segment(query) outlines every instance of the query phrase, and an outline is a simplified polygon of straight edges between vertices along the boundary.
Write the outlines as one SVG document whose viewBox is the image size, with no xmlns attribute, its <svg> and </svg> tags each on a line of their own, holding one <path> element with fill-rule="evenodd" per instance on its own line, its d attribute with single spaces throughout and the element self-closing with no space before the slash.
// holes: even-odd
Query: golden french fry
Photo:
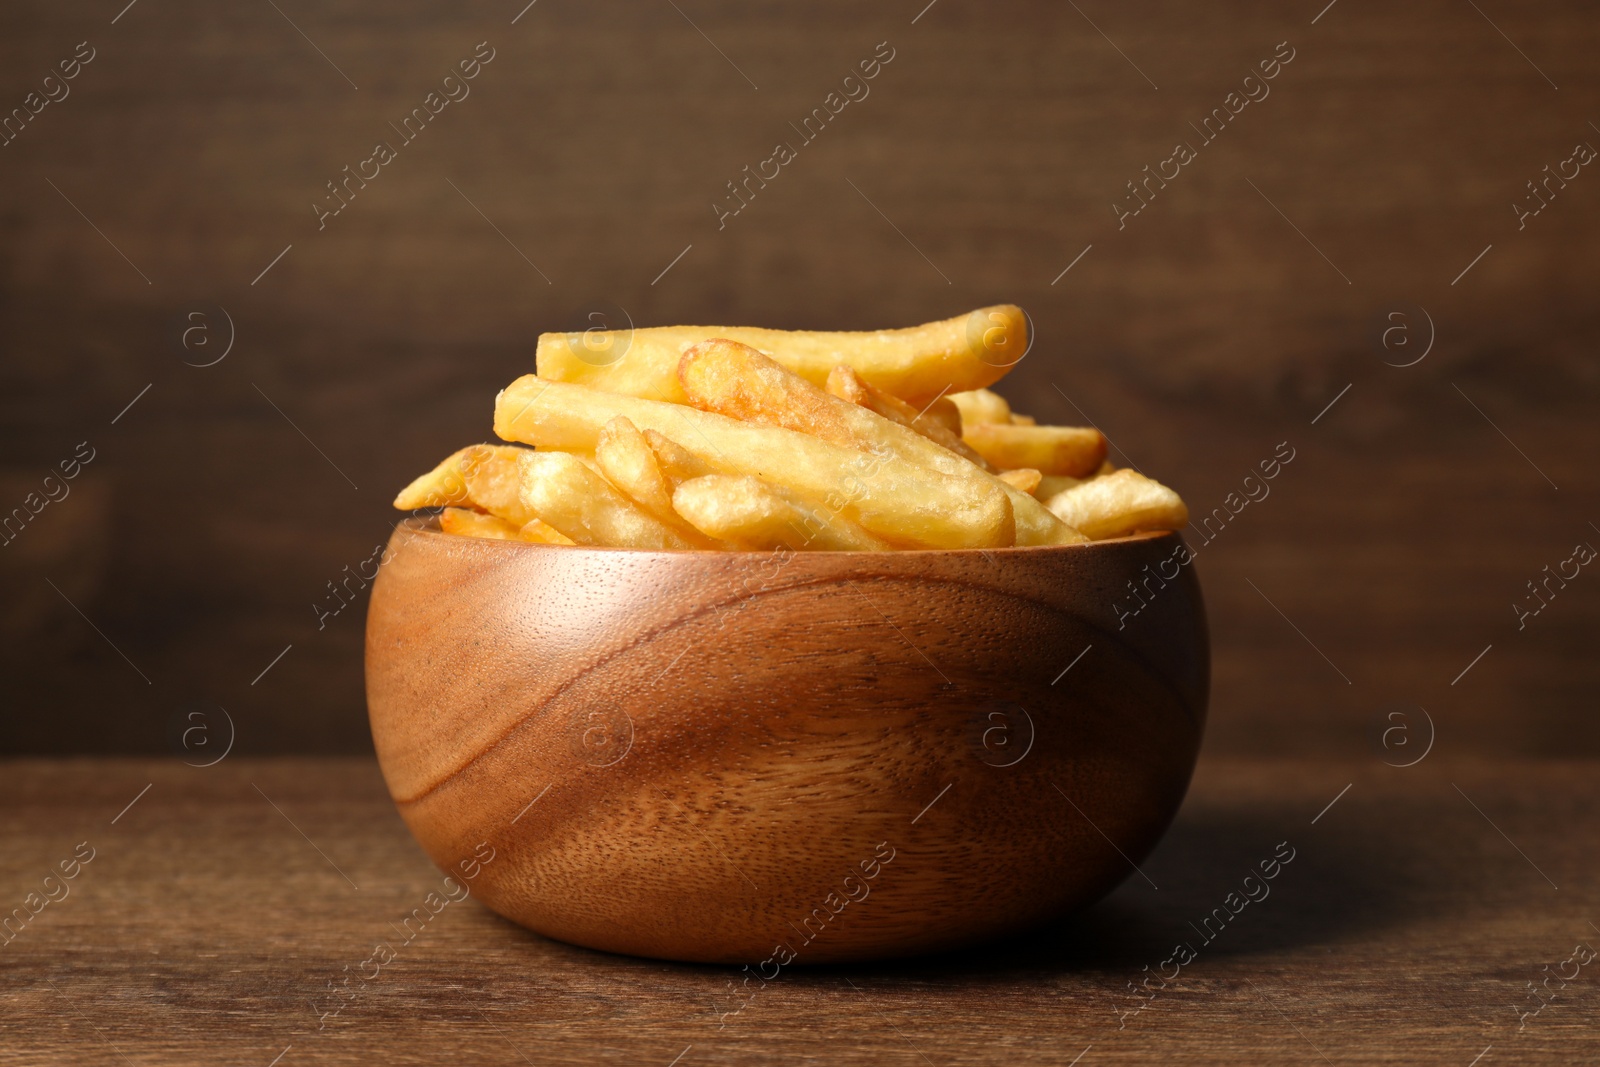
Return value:
<svg viewBox="0 0 1600 1067">
<path fill-rule="evenodd" d="M 869 408 L 873 407 L 867 385 L 853 369 L 842 363 L 832 369 L 825 384 L 826 391 L 832 395 L 856 405 Z"/>
<path fill-rule="evenodd" d="M 606 391 L 677 403 L 685 401 L 677 373 L 679 356 L 689 346 L 712 337 L 724 337 L 754 347 L 819 387 L 836 364 L 849 365 L 874 386 L 914 404 L 925 403 L 947 390 L 973 390 L 997 381 L 1023 356 L 1029 344 L 1027 317 L 1015 305 L 997 305 L 948 319 L 902 329 L 854 332 L 788 331 L 756 328 L 687 326 L 540 334 L 536 357 L 536 371 L 542 379 L 583 384 Z"/>
<path fill-rule="evenodd" d="M 964 426 L 963 435 L 966 442 L 1000 469 L 1034 468 L 1047 475 L 1087 476 L 1098 468 L 1106 456 L 1106 442 L 1100 431 L 1090 428 L 977 423 Z"/>
<path fill-rule="evenodd" d="M 1042 475 L 1039 483 L 1031 492 L 1038 500 L 1047 501 L 1057 494 L 1067 489 L 1082 483 L 1084 479 L 1058 475 Z"/>
<path fill-rule="evenodd" d="M 519 534 L 522 539 L 541 543 L 565 545 L 576 545 L 575 541 L 539 518 L 534 518 L 519 529 Z"/>
<path fill-rule="evenodd" d="M 1024 468 L 998 472 L 997 477 L 1020 492 L 1034 494 L 1043 479 L 1038 470 Z"/>
<path fill-rule="evenodd" d="M 875 551 L 888 549 L 888 544 L 847 519 L 827 513 L 760 479 L 746 475 L 713 474 L 684 480 L 673 493 L 675 510 L 706 536 L 751 549 L 838 550 Z"/>
<path fill-rule="evenodd" d="M 1001 396 L 985 388 L 975 390 L 949 393 L 948 397 L 957 408 L 960 414 L 963 428 L 976 424 L 1010 424 L 1012 415 L 1008 402 Z"/>
<path fill-rule="evenodd" d="M 672 495 L 675 483 L 666 476 L 648 439 L 625 417 L 620 416 L 609 421 L 602 429 L 598 438 L 593 468 L 597 468 L 611 483 L 657 519 L 674 529 L 698 548 L 718 548 L 685 521 L 673 508 Z"/>
<path fill-rule="evenodd" d="M 566 537 L 579 544 L 656 550 L 693 548 L 700 546 L 635 504 L 575 455 L 563 452 L 528 452 L 523 460 L 523 474 L 520 490 L 523 506 Z"/>
<path fill-rule="evenodd" d="M 1070 544 L 1087 542 L 1090 538 L 1051 512 L 1035 496 L 1012 489 L 1014 509 L 1017 515 L 1026 517 L 1017 519 L 1018 536 L 1015 543 L 1020 546 Z M 1039 518 L 1032 508 L 1032 504 L 1040 504 L 1039 511 L 1058 520 L 1059 525 L 1050 524 Z"/>
<path fill-rule="evenodd" d="M 670 436 L 702 462 L 722 473 L 753 475 L 789 489 L 896 545 L 947 548 L 994 547 L 1012 543 L 1011 506 L 1000 482 L 990 491 L 975 490 L 973 480 L 943 474 L 906 461 L 885 447 L 868 453 L 786 429 L 747 424 L 710 412 L 527 375 L 503 390 L 496 402 L 495 431 L 501 438 L 560 449 L 592 451 L 607 420 L 625 414 L 640 429 Z M 538 503 L 530 501 L 541 517 L 576 539 L 581 539 Z M 950 455 L 928 442 L 928 448 Z"/>
<path fill-rule="evenodd" d="M 519 527 L 497 516 L 463 508 L 447 507 L 439 515 L 440 527 L 446 532 L 483 538 L 527 541 L 539 543 L 570 545 L 575 543 L 537 518 Z"/>
<path fill-rule="evenodd" d="M 958 431 L 954 432 L 940 420 L 928 417 L 907 403 L 865 382 L 851 367 L 841 364 L 830 372 L 827 382 L 827 390 L 831 395 L 868 410 L 915 431 L 986 470 L 992 470 L 986 461 L 962 441 Z M 955 418 L 959 425 L 959 411 Z M 948 398 L 939 398 L 940 403 Z"/>
<path fill-rule="evenodd" d="M 519 527 L 495 516 L 464 508 L 446 507 L 439 515 L 440 528 L 448 533 L 492 539 L 521 540 Z"/>
<path fill-rule="evenodd" d="M 715 473 L 714 469 L 670 438 L 652 429 L 644 432 L 645 437 L 655 455 L 660 470 L 673 488 L 687 479 Z"/>
<path fill-rule="evenodd" d="M 812 549 L 975 548 L 1067 544 L 1185 525 L 1188 510 L 1173 490 L 1109 462 L 1106 439 L 1096 429 L 1039 425 L 988 388 L 1027 353 L 1032 327 L 1019 307 L 1000 305 L 908 329 L 850 333 L 690 326 L 540 335 L 537 374 L 519 378 L 496 398 L 495 431 L 512 445 L 469 445 L 408 485 L 394 501 L 398 509 L 441 508 L 440 528 L 467 536 L 646 549 Z"/>
<path fill-rule="evenodd" d="M 394 498 L 393 507 L 402 510 L 413 510 L 422 508 L 458 505 L 470 503 L 461 467 L 474 449 L 482 446 L 469 446 L 452 454 L 431 470 L 412 481 Z"/>
<path fill-rule="evenodd" d="M 865 451 L 881 450 L 912 463 L 967 483 L 969 499 L 998 491 L 1006 495 L 1012 514 L 1010 539 L 999 543 L 1023 545 L 1073 543 L 1087 539 L 1066 527 L 1036 500 L 991 476 L 976 465 L 909 428 L 820 389 L 747 346 L 717 338 L 687 349 L 680 364 L 680 374 L 686 393 L 696 405 L 749 422 L 778 426 Z M 874 530 L 892 539 L 894 533 Z"/>
<path fill-rule="evenodd" d="M 961 412 L 948 396 L 943 396 L 936 399 L 922 409 L 920 417 L 925 420 L 931 420 L 942 426 L 959 440 L 961 433 Z"/>
<path fill-rule="evenodd" d="M 465 450 L 468 454 L 461 466 L 468 496 L 474 506 L 502 519 L 519 528 L 538 517 L 522 503 L 519 491 L 523 470 L 523 460 L 532 453 L 525 448 L 481 445 Z"/>
<path fill-rule="evenodd" d="M 1120 536 L 1144 530 L 1178 530 L 1188 523 L 1188 511 L 1178 494 L 1169 488 L 1130 469 L 1124 469 L 1090 479 L 1058 493 L 1047 502 L 1050 510 L 1095 540 Z"/>
<path fill-rule="evenodd" d="M 597 442 L 595 457 L 600 470 L 611 482 L 657 518 L 669 522 L 677 519 L 672 503 L 672 486 L 665 477 L 647 438 L 625 417 L 618 416 L 602 427 Z"/>
<path fill-rule="evenodd" d="M 514 446 L 479 444 L 460 449 L 427 474 L 417 479 L 404 489 L 394 502 L 397 509 L 408 510 L 425 507 L 469 505 L 477 510 L 488 512 L 519 528 L 535 517 L 523 507 L 517 495 L 521 476 L 520 458 L 528 453 L 527 449 Z"/>
</svg>

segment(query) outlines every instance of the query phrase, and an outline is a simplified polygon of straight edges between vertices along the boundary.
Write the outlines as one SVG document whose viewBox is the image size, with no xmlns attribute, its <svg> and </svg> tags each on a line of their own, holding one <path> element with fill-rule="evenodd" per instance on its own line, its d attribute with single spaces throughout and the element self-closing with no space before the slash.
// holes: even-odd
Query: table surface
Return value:
<svg viewBox="0 0 1600 1067">
<path fill-rule="evenodd" d="M 40 910 L 4 932 L 0 1063 L 253 1064 L 347 1063 L 672 1064 L 825 1062 L 847 1064 L 1360 1063 L 1479 1064 L 1593 1062 L 1600 1058 L 1600 966 L 1581 963 L 1599 943 L 1600 765 L 1574 762 L 1450 762 L 1437 755 L 1416 765 L 1204 760 L 1177 823 L 1153 855 L 1110 898 L 1068 922 L 1015 941 L 953 955 L 867 966 L 790 969 L 752 995 L 735 996 L 736 969 L 615 957 L 545 940 L 496 917 L 470 899 L 446 905 L 375 978 L 332 993 L 442 880 L 393 812 L 375 764 L 366 760 L 227 760 L 206 770 L 160 761 L 18 761 L 0 765 L 0 907 Z M 1235 895 L 1262 859 L 1294 853 L 1254 902 Z M 1208 942 L 1196 926 L 1215 908 L 1239 909 Z M 70 881 L 44 881 L 54 868 L 92 851 Z M 1182 969 L 1169 961 L 1179 941 L 1195 953 Z"/>
</svg>

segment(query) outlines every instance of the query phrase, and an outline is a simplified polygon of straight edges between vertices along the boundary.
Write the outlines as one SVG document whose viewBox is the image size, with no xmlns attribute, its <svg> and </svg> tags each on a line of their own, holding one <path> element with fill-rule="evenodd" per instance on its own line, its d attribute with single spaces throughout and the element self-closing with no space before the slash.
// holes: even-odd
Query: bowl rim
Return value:
<svg viewBox="0 0 1600 1067">
<path fill-rule="evenodd" d="M 623 554 L 636 556 L 697 557 L 755 560 L 793 555 L 813 556 L 826 559 L 880 559 L 937 555 L 983 556 L 996 554 L 1019 555 L 1090 551 L 1101 548 L 1164 540 L 1185 544 L 1180 531 L 1166 530 L 1142 531 L 1118 537 L 1061 545 L 1010 546 L 985 548 L 854 550 L 805 550 L 643 549 L 607 546 L 554 544 L 447 533 L 440 527 L 438 512 L 427 513 L 419 511 L 407 515 L 393 526 L 391 537 L 403 528 L 409 533 L 460 539 L 497 547 L 491 550 L 521 551 L 525 550 Z"/>
</svg>

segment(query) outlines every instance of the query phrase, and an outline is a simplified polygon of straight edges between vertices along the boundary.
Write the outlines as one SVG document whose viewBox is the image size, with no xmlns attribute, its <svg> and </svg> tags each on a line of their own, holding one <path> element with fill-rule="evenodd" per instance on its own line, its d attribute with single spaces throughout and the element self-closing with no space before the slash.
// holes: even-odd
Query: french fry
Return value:
<svg viewBox="0 0 1600 1067">
<path fill-rule="evenodd" d="M 1013 507 L 1016 534 L 1015 544 L 1021 546 L 1068 544 L 1079 543 L 1088 540 L 1087 536 L 1049 511 L 1036 497 L 1002 481 L 1005 486 Z M 1059 520 L 1052 523 L 1046 516 Z"/>
<path fill-rule="evenodd" d="M 624 414 L 642 431 L 668 435 L 702 462 L 721 473 L 746 474 L 764 478 L 853 521 L 892 544 L 908 547 L 959 548 L 994 547 L 1012 543 L 1011 503 L 1003 491 L 975 491 L 972 479 L 949 476 L 915 465 L 882 448 L 875 455 L 786 429 L 747 424 L 710 412 L 527 375 L 505 388 L 496 401 L 495 430 L 501 438 L 550 448 L 589 451 L 596 446 L 601 428 L 612 418 Z M 530 501 L 541 517 L 576 539 L 581 539 L 538 504 Z"/>
<path fill-rule="evenodd" d="M 597 443 L 594 466 L 617 488 L 661 522 L 674 529 L 697 547 L 706 548 L 719 547 L 686 522 L 673 507 L 672 494 L 675 484 L 665 475 L 649 441 L 626 417 L 618 416 L 602 427 Z"/>
<path fill-rule="evenodd" d="M 527 449 L 503 446 L 480 445 L 464 450 L 468 455 L 461 465 L 468 496 L 474 506 L 520 528 L 538 517 L 522 503 L 519 492 L 525 458 L 533 454 Z"/>
<path fill-rule="evenodd" d="M 442 530 L 448 533 L 484 538 L 510 540 L 521 540 L 519 527 L 497 517 L 466 508 L 446 507 L 439 513 L 439 523 Z"/>
<path fill-rule="evenodd" d="M 831 370 L 824 387 L 831 395 L 863 407 L 872 407 L 867 385 L 853 369 L 840 363 Z M 680 371 L 683 364 L 680 359 Z"/>
<path fill-rule="evenodd" d="M 403 511 L 430 507 L 455 506 L 470 502 L 461 466 L 477 446 L 469 446 L 454 453 L 428 472 L 413 480 L 395 498 L 392 506 Z"/>
<path fill-rule="evenodd" d="M 670 438 L 654 430 L 645 430 L 645 437 L 655 455 L 660 470 L 673 488 L 685 480 L 710 474 L 715 472 L 711 465 L 704 462 Z"/>
<path fill-rule="evenodd" d="M 520 459 L 529 451 L 515 446 L 479 444 L 458 450 L 432 470 L 407 486 L 394 501 L 396 507 L 406 511 L 426 507 L 469 505 L 479 511 L 484 511 L 503 519 L 514 527 L 520 527 L 535 517 L 522 506 L 517 497 L 521 475 Z"/>
<path fill-rule="evenodd" d="M 1144 530 L 1178 530 L 1188 523 L 1188 511 L 1178 494 L 1169 488 L 1130 469 L 1124 469 L 1090 479 L 1056 494 L 1047 502 L 1050 510 L 1095 540 L 1120 536 Z"/>
<path fill-rule="evenodd" d="M 1027 317 L 1015 305 L 996 305 L 953 318 L 902 329 L 854 332 L 789 331 L 755 328 L 690 326 L 540 334 L 536 356 L 536 371 L 542 379 L 582 384 L 606 391 L 676 403 L 686 401 L 677 374 L 679 357 L 687 347 L 711 337 L 725 337 L 754 347 L 810 382 L 822 387 L 834 365 L 847 364 L 874 386 L 914 404 L 925 403 L 947 390 L 974 390 L 999 380 L 1024 353 L 1029 345 Z"/>
<path fill-rule="evenodd" d="M 936 399 L 921 409 L 921 419 L 931 420 L 942 426 L 959 440 L 961 431 L 961 412 L 947 394 Z"/>
<path fill-rule="evenodd" d="M 825 512 L 753 476 L 713 474 L 684 480 L 673 493 L 675 510 L 706 536 L 749 549 L 793 549 L 874 551 L 888 549 L 888 545 L 849 520 Z"/>
<path fill-rule="evenodd" d="M 611 419 L 602 429 L 597 440 L 595 456 L 598 466 L 610 482 L 659 519 L 670 522 L 678 519 L 672 504 L 672 486 L 667 480 L 647 439 L 625 416 Z"/>
<path fill-rule="evenodd" d="M 1000 472 L 996 474 L 998 478 L 1018 491 L 1024 493 L 1035 494 L 1042 480 L 1040 472 L 1034 469 L 1024 468 Z"/>
<path fill-rule="evenodd" d="M 1031 325 L 1019 307 L 999 305 L 919 327 L 875 332 L 788 331 L 732 327 L 673 327 L 540 335 L 536 374 L 520 377 L 496 397 L 494 429 L 506 445 L 475 445 L 459 450 L 399 493 L 396 508 L 441 508 L 438 523 L 446 532 L 482 538 L 651 550 L 821 550 L 962 549 L 1073 544 L 1145 530 L 1179 529 L 1188 513 L 1177 493 L 1137 473 L 1117 470 L 1106 456 L 1108 444 L 1097 429 L 1039 425 L 988 388 L 1021 359 L 1031 343 Z"/>
<path fill-rule="evenodd" d="M 1033 468 L 1046 475 L 1088 476 L 1099 467 L 1106 455 L 1106 442 L 1100 431 L 1090 428 L 977 423 L 964 426 L 963 436 L 965 441 L 999 469 Z"/>
<path fill-rule="evenodd" d="M 1012 510 L 1011 539 L 1001 543 L 1022 545 L 1072 543 L 1085 539 L 1062 523 L 1035 499 L 994 478 L 969 461 L 907 427 L 815 387 L 749 347 L 718 338 L 692 347 L 683 355 L 679 370 L 687 396 L 697 405 L 744 421 L 776 426 L 805 433 L 836 444 L 867 451 L 880 449 L 913 463 L 969 484 L 969 498 L 999 491 L 1005 494 Z"/>
<path fill-rule="evenodd" d="M 542 543 L 565 545 L 576 545 L 575 541 L 539 518 L 534 518 L 518 530 L 522 539 Z"/>
<path fill-rule="evenodd" d="M 865 382 L 852 368 L 842 364 L 830 371 L 826 386 L 831 395 L 872 411 L 881 416 L 915 431 L 986 470 L 992 470 L 988 463 L 961 440 L 958 428 L 954 433 L 942 419 L 930 417 L 903 401 Z M 951 410 L 956 410 L 956 421 L 959 427 L 959 412 L 947 398 L 941 396 L 929 409 L 940 403 L 948 403 Z"/>
<path fill-rule="evenodd" d="M 1010 424 L 1012 416 L 1009 404 L 1003 397 L 985 388 L 951 393 L 947 396 L 957 408 L 961 417 L 963 428 L 976 424 Z"/>
<path fill-rule="evenodd" d="M 536 518 L 520 527 L 494 515 L 463 508 L 447 507 L 439 515 L 440 526 L 445 532 L 482 538 L 525 541 L 550 544 L 573 545 L 573 541 Z"/>
<path fill-rule="evenodd" d="M 1031 492 L 1038 500 L 1047 501 L 1057 494 L 1067 489 L 1082 483 L 1085 479 L 1058 475 L 1042 475 L 1039 483 Z"/>
<path fill-rule="evenodd" d="M 577 544 L 657 550 L 702 547 L 632 502 L 578 457 L 564 452 L 529 452 L 524 459 L 520 494 L 524 507 Z"/>
</svg>

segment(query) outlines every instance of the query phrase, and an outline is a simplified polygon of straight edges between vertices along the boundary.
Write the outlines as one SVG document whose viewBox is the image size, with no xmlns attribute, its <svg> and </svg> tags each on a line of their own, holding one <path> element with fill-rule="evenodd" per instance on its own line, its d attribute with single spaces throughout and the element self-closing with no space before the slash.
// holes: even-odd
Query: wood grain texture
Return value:
<svg viewBox="0 0 1600 1067">
<path fill-rule="evenodd" d="M 415 520 L 397 529 L 373 595 L 367 653 L 369 703 L 378 758 L 401 813 L 428 853 L 447 870 L 480 851 L 501 857 L 484 866 L 475 888 L 487 905 L 537 931 L 587 946 L 662 958 L 748 964 L 823 963 L 947 949 L 1058 918 L 1107 891 L 1151 848 L 1182 799 L 1204 729 L 1209 664 L 1203 608 L 1192 571 L 1178 567 L 1129 626 L 1116 610 L 1127 588 L 1180 549 L 1177 535 L 1156 534 L 1086 545 L 962 552 L 824 553 L 641 552 L 464 539 Z"/>
<path fill-rule="evenodd" d="M 1486 1063 L 1572 1064 L 1600 1058 L 1600 985 L 1589 966 L 1518 1033 L 1529 991 L 1580 942 L 1600 945 L 1598 771 L 1591 763 L 1446 760 L 1436 754 L 1408 771 L 1361 763 L 1201 760 L 1187 804 L 1159 848 L 1139 865 L 1160 890 L 1136 875 L 1082 916 L 987 948 L 911 961 L 846 967 L 790 967 L 746 997 L 739 968 L 666 964 L 580 949 L 528 933 L 469 899 L 449 904 L 406 943 L 400 924 L 445 884 L 396 816 L 374 763 L 364 760 L 226 761 L 204 772 L 164 762 L 10 762 L 0 769 L 0 901 L 10 910 L 83 840 L 97 850 L 65 900 L 49 905 L 1 950 L 0 1063 L 267 1064 L 319 1063 L 670 1064 L 821 1062 L 844 1064 L 1029 1065 L 1102 1064 L 1289 1062 L 1455 1064 Z M 1193 929 L 1283 842 L 1296 851 L 1261 901 L 1247 905 L 1208 945 Z M 1200 953 L 1142 1012 L 1130 991 L 1186 940 Z M 397 956 L 348 998 L 329 991 L 387 943 Z M 953 814 L 937 806 L 918 825 Z"/>
<path fill-rule="evenodd" d="M 16 0 L 0 7 L 0 108 L 16 107 L 85 38 L 99 55 L 0 157 L 0 509 L 10 509 L 83 439 L 100 450 L 70 496 L 0 554 L 0 674 L 16 707 L 64 711 L 18 715 L 0 744 L 21 751 L 166 751 L 168 720 L 191 698 L 218 703 L 238 719 L 240 752 L 355 751 L 368 747 L 360 671 L 363 601 L 320 626 L 314 606 L 388 535 L 392 492 L 457 447 L 486 438 L 493 392 L 532 367 L 534 337 L 608 301 L 644 324 L 700 322 L 839 329 L 909 325 L 1012 299 L 1031 312 L 1040 341 L 1003 388 L 1023 412 L 1105 430 L 1115 463 L 1138 465 L 1208 515 L 1281 440 L 1302 457 L 1200 554 L 1217 654 L 1211 740 L 1218 750 L 1360 755 L 1374 711 L 1399 700 L 1441 713 L 1457 751 L 1598 754 L 1600 582 L 1577 581 L 1523 631 L 1510 608 L 1532 578 L 1595 532 L 1600 248 L 1600 182 L 1588 167 L 1520 230 L 1511 205 L 1600 120 L 1600 21 L 1584 0 L 1339 4 L 1221 3 L 956 3 L 845 3 L 756 8 L 726 0 L 612 7 L 541 0 L 512 26 L 521 2 L 208 4 L 174 0 L 85 4 Z M 321 232 L 309 205 L 482 39 L 499 51 L 472 87 Z M 897 56 L 800 156 L 720 230 L 710 204 L 885 39 Z M 1295 60 L 1123 230 L 1109 207 L 1283 40 Z M 177 344 L 185 313 L 220 304 L 238 327 L 233 353 L 212 368 Z M 1386 351 L 1378 337 L 1403 311 L 1413 347 Z M 1402 369 L 1427 336 L 1420 307 L 1437 327 L 1430 355 Z"/>
</svg>

